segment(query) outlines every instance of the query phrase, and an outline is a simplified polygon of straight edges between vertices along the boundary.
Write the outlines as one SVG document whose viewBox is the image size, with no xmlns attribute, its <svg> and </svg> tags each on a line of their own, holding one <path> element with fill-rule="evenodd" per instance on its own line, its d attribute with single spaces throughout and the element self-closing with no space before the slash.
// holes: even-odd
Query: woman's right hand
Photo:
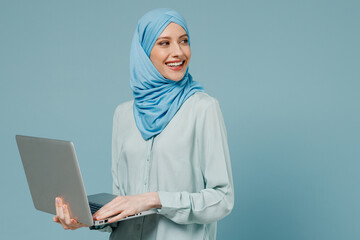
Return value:
<svg viewBox="0 0 360 240">
<path fill-rule="evenodd" d="M 53 218 L 53 221 L 57 223 L 61 224 L 64 229 L 67 230 L 72 229 L 70 230 L 75 230 L 82 227 L 90 227 L 87 225 L 79 222 L 75 219 L 71 218 L 70 210 L 68 204 L 64 203 L 63 199 L 60 197 L 55 198 L 56 214 Z"/>
</svg>

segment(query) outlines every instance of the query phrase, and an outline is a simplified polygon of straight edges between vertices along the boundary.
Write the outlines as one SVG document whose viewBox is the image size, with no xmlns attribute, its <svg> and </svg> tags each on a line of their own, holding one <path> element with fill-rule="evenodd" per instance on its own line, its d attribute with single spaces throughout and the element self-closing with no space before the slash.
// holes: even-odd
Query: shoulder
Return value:
<svg viewBox="0 0 360 240">
<path fill-rule="evenodd" d="M 134 100 L 130 100 L 130 101 L 125 102 L 118 105 L 115 110 L 114 115 L 114 116 L 121 115 L 129 113 L 132 113 L 133 109 L 133 104 Z"/>
<path fill-rule="evenodd" d="M 215 98 L 206 93 L 202 92 L 198 92 L 194 94 L 188 99 L 188 102 L 191 108 L 193 108 L 197 111 L 206 110 L 206 109 L 219 106 L 218 100 Z"/>
<path fill-rule="evenodd" d="M 133 104 L 134 100 L 132 100 L 120 104 L 117 106 L 114 112 L 113 121 L 114 125 L 121 126 L 125 126 L 129 124 L 131 124 L 132 121 L 134 121 L 133 112 Z"/>
</svg>

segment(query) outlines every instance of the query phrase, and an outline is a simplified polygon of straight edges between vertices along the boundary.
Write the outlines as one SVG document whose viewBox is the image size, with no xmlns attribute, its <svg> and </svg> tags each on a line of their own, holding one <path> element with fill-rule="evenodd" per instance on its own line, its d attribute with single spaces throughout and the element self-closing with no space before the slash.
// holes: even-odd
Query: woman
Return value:
<svg viewBox="0 0 360 240">
<path fill-rule="evenodd" d="M 135 100 L 118 105 L 114 115 L 112 157 L 113 193 L 119 196 L 95 213 L 93 219 L 100 220 L 114 215 L 106 229 L 112 231 L 110 239 L 216 239 L 216 222 L 231 212 L 233 205 L 233 184 L 225 126 L 217 100 L 204 93 L 200 84 L 192 80 L 192 76 L 187 72 L 191 55 L 189 35 L 185 21 L 177 12 L 167 9 L 156 9 L 146 14 L 140 19 L 132 42 L 130 58 L 131 86 Z M 71 218 L 68 207 L 59 197 L 56 204 L 57 214 L 53 219 L 66 229 L 74 229 L 86 226 Z M 156 207 L 159 214 L 118 222 L 122 218 Z"/>
</svg>

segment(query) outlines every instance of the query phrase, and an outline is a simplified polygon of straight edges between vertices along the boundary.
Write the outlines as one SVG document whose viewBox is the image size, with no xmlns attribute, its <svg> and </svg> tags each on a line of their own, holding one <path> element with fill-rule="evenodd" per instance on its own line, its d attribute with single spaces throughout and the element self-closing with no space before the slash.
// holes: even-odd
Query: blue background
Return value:
<svg viewBox="0 0 360 240">
<path fill-rule="evenodd" d="M 107 234 L 89 230 L 65 231 L 50 220 L 53 216 L 34 210 L 15 141 L 15 134 L 33 135 L 74 141 L 88 194 L 111 191 L 112 180 L 110 172 L 112 116 L 116 105 L 132 98 L 129 86 L 129 49 L 137 21 L 146 11 L 159 7 L 169 7 L 178 10 L 188 21 L 192 45 L 191 75 L 205 87 L 207 92 L 219 100 L 227 126 L 235 186 L 236 200 L 233 213 L 218 223 L 218 239 L 272 240 L 335 239 L 360 239 L 360 126 L 360 73 L 360 5 L 359 1 L 283 1 L 279 0 L 269 1 L 144 1 L 22 1 L 0 0 L 0 161 L 1 206 L 0 239 L 108 239 Z"/>
</svg>

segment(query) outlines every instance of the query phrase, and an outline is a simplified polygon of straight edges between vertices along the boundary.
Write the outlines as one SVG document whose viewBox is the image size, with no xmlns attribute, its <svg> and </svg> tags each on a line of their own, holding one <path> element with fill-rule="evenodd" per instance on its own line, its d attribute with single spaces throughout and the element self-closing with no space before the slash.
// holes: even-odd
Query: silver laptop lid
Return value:
<svg viewBox="0 0 360 240">
<path fill-rule="evenodd" d="M 73 143 L 68 141 L 57 140 L 42 138 L 17 135 L 16 140 L 30 190 L 35 209 L 56 215 L 55 202 L 56 196 L 62 196 L 66 202 L 71 203 L 71 212 L 72 216 L 77 218 L 79 222 L 89 225 L 93 225 L 93 222 L 87 198 Z"/>
</svg>

